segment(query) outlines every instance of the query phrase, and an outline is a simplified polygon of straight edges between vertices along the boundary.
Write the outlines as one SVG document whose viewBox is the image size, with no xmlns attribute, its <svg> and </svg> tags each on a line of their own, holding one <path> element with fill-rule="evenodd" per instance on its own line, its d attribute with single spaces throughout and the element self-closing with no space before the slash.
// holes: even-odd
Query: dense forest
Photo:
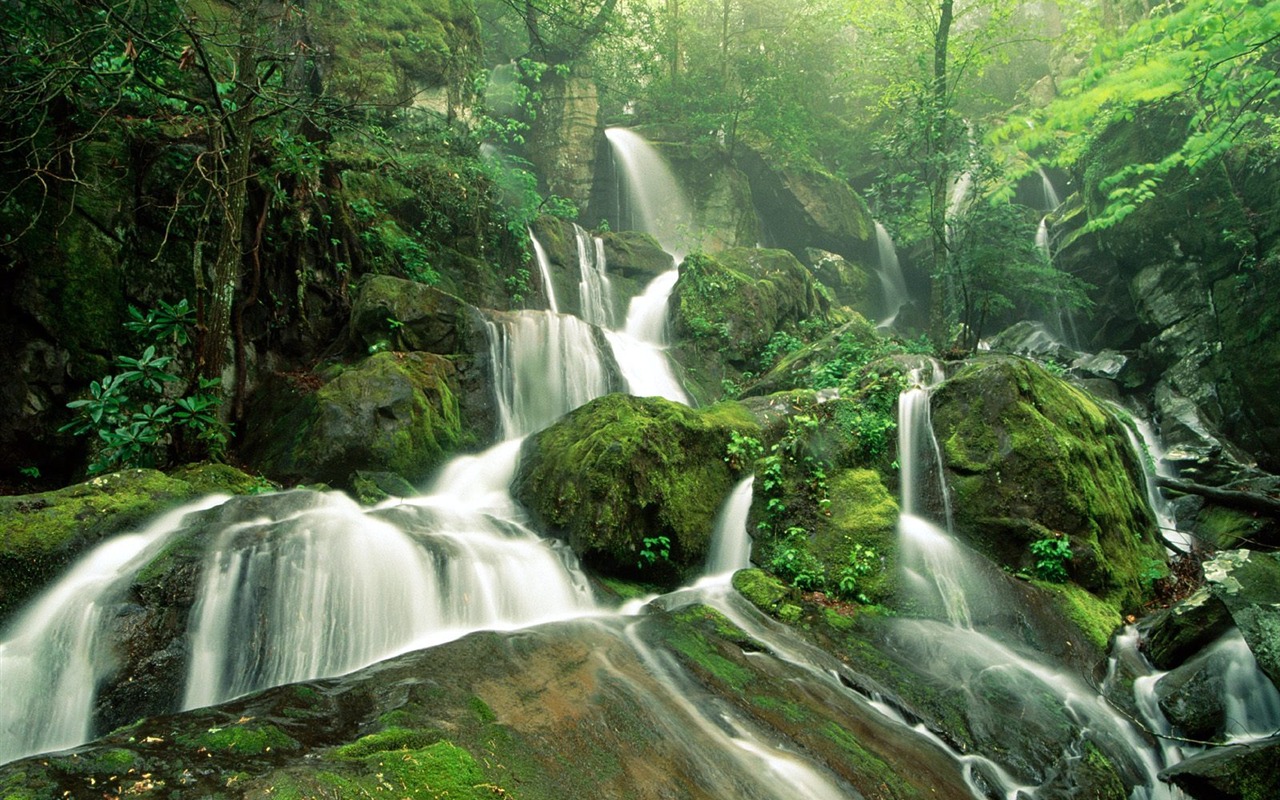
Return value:
<svg viewBox="0 0 1280 800">
<path fill-rule="evenodd" d="M 502 797 L 1263 798 L 1277 794 L 1280 706 L 1280 3 L 1260 0 L 783 0 L 0 0 L 0 465 L 0 744 L 0 796 L 11 798 L 141 795 Z"/>
</svg>

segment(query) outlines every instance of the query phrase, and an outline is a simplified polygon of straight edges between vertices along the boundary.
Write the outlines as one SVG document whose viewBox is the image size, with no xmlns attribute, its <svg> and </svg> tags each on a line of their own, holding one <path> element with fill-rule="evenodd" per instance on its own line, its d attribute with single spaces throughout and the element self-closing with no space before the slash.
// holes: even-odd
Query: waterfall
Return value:
<svg viewBox="0 0 1280 800">
<path fill-rule="evenodd" d="M 204 706 L 264 688 L 298 680 L 342 674 L 413 649 L 432 646 L 478 630 L 510 629 L 598 612 L 585 577 L 562 547 L 542 539 L 523 524 L 506 488 L 515 469 L 520 440 L 512 440 L 452 466 L 432 493 L 373 511 L 362 509 L 341 493 L 306 493 L 302 509 L 224 529 L 206 560 L 205 577 L 193 615 L 192 652 L 184 708 Z"/>
<path fill-rule="evenodd" d="M 125 534 L 107 540 L 83 556 L 4 631 L 0 641 L 0 672 L 5 700 L 0 705 L 0 764 L 33 753 L 50 751 L 82 743 L 92 735 L 91 725 L 97 686 L 116 666 L 106 638 L 134 574 L 181 529 L 184 518 L 190 513 L 213 507 L 225 500 L 224 496 L 210 496 L 162 515 L 142 531 Z"/>
<path fill-rule="evenodd" d="M 692 210 L 679 183 L 660 154 L 638 134 L 625 128 L 608 128 L 605 133 L 620 169 L 621 193 L 631 211 L 631 227 L 652 234 L 664 249 L 675 256 L 678 262 L 689 251 L 688 238 L 693 219 Z"/>
<path fill-rule="evenodd" d="M 620 183 L 629 201 L 635 227 L 654 236 L 678 264 L 685 252 L 684 238 L 692 223 L 692 212 L 681 188 L 660 154 L 639 135 L 624 128 L 611 128 L 605 131 L 619 167 Z M 641 294 L 631 299 L 623 329 L 608 331 L 607 336 L 631 394 L 639 396 L 659 396 L 688 405 L 689 399 L 676 378 L 665 352 L 668 300 L 678 278 L 678 270 L 674 268 L 653 279 Z"/>
<path fill-rule="evenodd" d="M 571 410 L 611 390 L 608 372 L 591 326 L 576 317 L 548 312 L 524 311 L 504 314 L 495 313 L 486 323 L 490 340 L 490 356 L 493 367 L 500 422 L 504 438 L 523 436 L 546 427 Z"/>
<path fill-rule="evenodd" d="M 875 222 L 875 229 L 879 260 L 879 276 L 885 301 L 884 316 L 877 326 L 882 329 L 892 328 L 901 309 L 910 299 L 894 242 L 888 232 L 881 223 Z"/>
<path fill-rule="evenodd" d="M 1163 540 L 1181 552 L 1190 552 L 1192 546 L 1191 537 L 1178 529 L 1172 503 L 1165 498 L 1158 485 L 1158 477 L 1175 477 L 1163 458 L 1164 451 L 1150 422 L 1135 415 L 1125 414 L 1130 424 L 1124 425 L 1129 444 L 1141 466 L 1148 503 L 1154 514 Z"/>
<path fill-rule="evenodd" d="M 1020 651 L 982 630 L 986 621 L 1015 604 L 998 582 L 1003 579 L 979 559 L 969 554 L 951 535 L 950 509 L 942 474 L 941 454 L 928 415 L 929 394 L 941 375 L 936 365 L 929 364 L 909 374 L 911 386 L 899 398 L 899 462 L 901 473 L 902 511 L 899 521 L 899 556 L 906 591 L 927 618 L 897 621 L 895 641 L 901 653 L 939 681 L 974 699 L 969 712 L 983 725 L 999 725 L 985 716 L 1007 714 L 1009 709 L 979 701 L 994 685 L 1007 696 L 1019 698 L 1049 697 L 1078 731 L 1079 740 L 1061 755 L 1066 761 L 1076 757 L 1086 741 L 1091 742 L 1140 782 L 1130 800 L 1181 797 L 1181 793 L 1160 781 L 1157 776 L 1167 761 L 1158 757 L 1133 727 L 1100 696 L 1068 671 L 1047 664 L 1036 654 Z M 1006 770 L 981 767 L 985 781 L 996 783 L 1005 797 L 1035 795 L 1037 789 Z M 946 529 L 924 519 L 923 491 L 942 491 Z M 937 489 L 931 473 L 938 472 Z"/>
<path fill-rule="evenodd" d="M 747 529 L 748 517 L 753 497 L 754 474 L 740 482 L 733 490 L 718 514 L 712 536 L 705 572 L 709 575 L 731 574 L 735 571 L 749 567 L 752 541 Z"/>
<path fill-rule="evenodd" d="M 580 277 L 579 288 L 581 316 L 583 321 L 607 329 L 614 326 L 613 299 L 613 289 L 606 272 L 606 259 L 601 238 L 593 236 L 578 225 L 574 225 L 578 256 Z"/>
<path fill-rule="evenodd" d="M 1035 244 L 1037 248 L 1042 254 L 1046 261 L 1052 262 L 1052 257 L 1048 225 L 1048 216 L 1042 216 L 1035 235 Z"/>
<path fill-rule="evenodd" d="M 543 246 L 530 229 L 529 236 L 540 273 L 544 290 L 546 294 L 550 311 L 558 313 L 559 309 L 551 274 L 549 259 Z"/>
<path fill-rule="evenodd" d="M 1061 205 L 1061 201 L 1057 192 L 1051 180 L 1043 168 L 1037 165 L 1037 170 L 1041 179 L 1044 205 L 1043 210 L 1047 212 L 1053 212 Z"/>
</svg>

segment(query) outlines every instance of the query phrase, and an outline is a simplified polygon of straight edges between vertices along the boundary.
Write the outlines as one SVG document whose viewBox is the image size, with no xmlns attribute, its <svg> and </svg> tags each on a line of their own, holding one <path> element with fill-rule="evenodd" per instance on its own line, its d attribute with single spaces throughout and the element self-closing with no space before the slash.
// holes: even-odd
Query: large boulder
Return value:
<svg viewBox="0 0 1280 800">
<path fill-rule="evenodd" d="M 934 392 L 933 420 L 952 492 L 956 533 L 1000 564 L 1019 570 L 1033 568 L 1032 542 L 1067 536 L 1071 557 L 1063 564 L 1070 579 L 1124 610 L 1139 607 L 1143 598 L 1142 571 L 1164 558 L 1145 496 L 1141 468 L 1120 421 L 1082 392 L 1029 361 L 1003 356 L 973 360 Z"/>
<path fill-rule="evenodd" d="M 411 481 L 421 483 L 466 440 L 460 412 L 458 374 L 452 362 L 442 356 L 420 352 L 379 352 L 349 367 L 334 367 L 314 379 L 322 385 L 280 383 L 261 392 L 253 417 L 258 423 L 247 431 L 242 456 L 269 476 L 284 483 L 323 482 L 345 487 L 357 470 L 394 472 Z"/>
<path fill-rule="evenodd" d="M 1280 796 L 1280 770 L 1275 769 L 1280 760 L 1280 736 L 1243 745 L 1213 749 L 1192 756 L 1160 773 L 1161 779 L 1172 782 L 1193 797 L 1217 800 L 1264 800 Z"/>
<path fill-rule="evenodd" d="M 1212 596 L 1225 606 L 1256 659 L 1258 666 L 1276 686 L 1280 688 L 1280 553 L 1260 553 L 1247 550 L 1223 552 L 1203 565 L 1206 583 Z"/>
<path fill-rule="evenodd" d="M 735 248 L 712 256 L 697 253 L 684 260 L 671 299 L 672 328 L 677 346 L 677 359 L 702 383 L 715 386 L 725 374 L 726 365 L 731 371 L 755 370 L 760 353 L 775 333 L 823 311 L 811 274 L 789 252 L 779 250 Z"/>
<path fill-rule="evenodd" d="M 374 352 L 381 350 L 420 351 L 445 355 L 472 351 L 483 344 L 484 336 L 471 306 L 454 296 L 424 284 L 391 276 L 375 275 L 367 278 L 360 284 L 353 301 L 348 330 L 349 341 L 360 351 Z"/>
<path fill-rule="evenodd" d="M 614 394 L 592 401 L 526 441 L 512 489 L 544 531 L 565 539 L 585 563 L 612 573 L 640 574 L 666 584 L 695 573 L 705 560 L 714 518 L 739 474 L 726 461 L 726 450 L 733 434 L 759 434 L 751 415 L 732 402 L 697 411 L 659 398 L 643 398 Z M 656 552 L 647 540 L 667 539 L 668 558 L 642 559 L 641 550 Z"/>
<path fill-rule="evenodd" d="M 238 493 L 252 491 L 260 482 L 228 466 L 187 467 L 172 477 L 150 469 L 132 469 L 100 476 L 59 490 L 29 495 L 0 497 L 0 626 L 27 600 L 66 569 L 75 558 L 111 536 L 139 529 L 149 520 L 168 509 L 206 493 Z"/>
</svg>

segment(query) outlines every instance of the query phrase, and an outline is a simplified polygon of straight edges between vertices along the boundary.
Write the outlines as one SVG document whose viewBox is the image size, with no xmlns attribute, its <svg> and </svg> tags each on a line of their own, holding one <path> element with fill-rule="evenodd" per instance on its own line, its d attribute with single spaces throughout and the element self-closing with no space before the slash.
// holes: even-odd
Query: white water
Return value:
<svg viewBox="0 0 1280 800">
<path fill-rule="evenodd" d="M 879 261 L 879 276 L 885 300 L 884 318 L 877 324 L 880 329 L 892 328 L 901 309 L 910 300 L 895 244 L 888 232 L 881 223 L 875 222 L 875 229 Z"/>
<path fill-rule="evenodd" d="M 1154 514 L 1164 540 L 1182 552 L 1190 552 L 1192 544 L 1190 535 L 1179 530 L 1171 502 L 1165 498 L 1158 485 L 1158 477 L 1174 477 L 1173 472 L 1164 459 L 1164 449 L 1150 422 L 1135 415 L 1130 415 L 1131 425 L 1124 426 L 1131 447 L 1141 465 L 1148 504 Z"/>
<path fill-rule="evenodd" d="M 500 422 L 504 438 L 522 436 L 547 427 L 569 411 L 610 391 L 609 376 L 591 326 L 576 317 L 548 312 L 523 311 L 495 315 L 487 321 Z"/>
<path fill-rule="evenodd" d="M 186 515 L 218 505 L 226 497 L 210 496 L 160 516 L 144 530 L 112 538 L 87 553 L 8 626 L 0 641 L 0 685 L 5 699 L 0 704 L 0 764 L 26 755 L 77 745 L 89 738 L 97 683 L 114 669 L 115 661 L 108 647 L 107 632 L 134 574 L 178 532 Z"/>
<path fill-rule="evenodd" d="M 747 529 L 747 523 L 753 497 L 754 474 L 740 482 L 732 492 L 719 513 L 713 533 L 705 570 L 707 575 L 725 575 L 749 567 L 752 541 Z"/>
<path fill-rule="evenodd" d="M 999 592 L 973 558 L 951 537 L 949 522 L 945 530 L 920 517 L 920 487 L 928 487 L 935 464 L 941 481 L 941 454 L 928 417 L 930 380 L 913 371 L 913 387 L 903 392 L 899 400 L 899 462 L 901 471 L 902 511 L 898 526 L 901 564 L 905 588 L 917 600 L 919 610 L 937 619 L 903 620 L 896 625 L 902 653 L 945 684 L 972 697 L 975 715 L 991 714 L 982 700 L 991 685 L 1027 704 L 1021 724 L 1033 736 L 1036 723 L 1050 729 L 1058 724 L 1051 715 L 1037 723 L 1034 697 L 1050 697 L 1078 730 L 1075 740 L 1061 756 L 1066 761 L 1080 758 L 1086 737 L 1140 780 L 1130 800 L 1182 797 L 1179 791 L 1158 780 L 1157 774 L 1168 762 L 1146 743 L 1130 723 L 1071 673 L 1049 665 L 1030 654 L 1019 652 L 986 634 L 978 623 L 975 605 L 982 605 L 984 618 L 989 607 L 1009 604 L 991 594 Z M 1036 789 L 1004 769 L 983 771 L 987 779 L 996 782 L 1003 796 L 1013 799 L 1024 793 L 1035 794 Z M 1048 763 L 1041 767 L 1048 776 L 1057 768 Z M 945 480 L 940 491 L 946 497 Z"/>
<path fill-rule="evenodd" d="M 678 181 L 660 154 L 638 134 L 626 128 L 608 128 L 605 133 L 619 167 L 621 189 L 632 218 L 631 227 L 653 235 L 665 251 L 674 255 L 680 262 L 690 249 L 689 239 L 693 218 L 692 210 Z"/>
<path fill-rule="evenodd" d="M 559 308 L 551 275 L 549 258 L 543 246 L 530 229 L 528 232 L 541 277 L 542 283 L 548 302 L 549 310 L 558 314 Z"/>
<path fill-rule="evenodd" d="M 1035 237 L 1035 244 L 1046 260 L 1052 262 L 1052 257 L 1050 239 L 1048 225 L 1048 217 L 1044 216 L 1040 220 Z"/>
<path fill-rule="evenodd" d="M 692 211 L 680 185 L 659 153 L 638 134 L 623 128 L 609 128 L 606 133 L 619 167 L 621 190 L 625 192 L 637 229 L 653 235 L 678 265 L 686 251 L 685 238 L 692 226 Z M 666 353 L 667 337 L 667 304 L 678 277 L 678 270 L 674 268 L 653 279 L 641 294 L 631 299 L 623 329 L 607 331 L 607 335 L 631 394 L 639 396 L 659 396 L 688 405 L 689 398 L 676 378 Z"/>
<path fill-rule="evenodd" d="M 1048 175 L 1042 167 L 1037 167 L 1038 172 L 1042 182 L 1042 190 L 1044 201 L 1044 205 L 1043 210 L 1047 212 L 1053 212 L 1062 204 L 1057 191 Z"/>
<path fill-rule="evenodd" d="M 606 260 L 602 239 L 593 236 L 578 225 L 574 224 L 579 266 L 580 315 L 583 321 L 607 329 L 614 327 L 613 288 L 606 272 Z"/>
</svg>

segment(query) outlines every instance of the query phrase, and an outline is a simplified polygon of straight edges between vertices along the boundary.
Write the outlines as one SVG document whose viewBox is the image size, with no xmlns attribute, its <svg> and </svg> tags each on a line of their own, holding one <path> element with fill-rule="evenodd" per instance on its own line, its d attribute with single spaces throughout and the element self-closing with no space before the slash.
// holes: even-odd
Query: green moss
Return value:
<svg viewBox="0 0 1280 800">
<path fill-rule="evenodd" d="M 751 698 L 751 703 L 755 707 L 780 714 L 789 722 L 798 723 L 809 722 L 810 716 L 803 707 L 791 701 L 767 695 L 758 695 Z"/>
<path fill-rule="evenodd" d="M 1197 514 L 1195 521 L 1195 530 L 1198 537 L 1209 542 L 1217 549 L 1231 549 L 1248 544 L 1254 539 L 1256 534 L 1265 527 L 1267 521 L 1252 514 L 1220 506 L 1208 505 Z"/>
<path fill-rule="evenodd" d="M 759 430 L 746 412 L 735 404 L 721 404 L 699 412 L 662 399 L 612 395 L 590 402 L 526 441 L 512 491 L 547 529 L 566 538 L 575 551 L 589 563 L 612 574 L 632 575 L 667 586 L 678 582 L 682 574 L 702 568 L 716 514 L 737 476 L 723 458 L 732 432 L 758 436 Z M 645 564 L 639 557 L 645 538 L 666 536 L 670 544 L 668 559 Z"/>
<path fill-rule="evenodd" d="M 1030 542 L 1064 533 L 1071 541 L 1072 557 L 1066 564 L 1070 578 L 1118 608 L 1138 608 L 1145 590 L 1139 575 L 1151 559 L 1163 555 L 1141 485 L 1141 469 L 1120 422 L 1082 391 L 1051 375 L 1030 361 L 1009 357 L 987 357 L 973 360 L 934 394 L 933 418 L 952 484 L 957 534 L 999 563 L 1017 571 L 1031 567 Z"/>
<path fill-rule="evenodd" d="M 870 776 L 874 782 L 884 789 L 888 790 L 890 796 L 897 798 L 911 798 L 923 796 L 917 788 L 897 775 L 892 768 L 881 759 L 862 746 L 850 733 L 835 722 L 828 720 L 819 725 L 819 733 L 825 738 L 837 745 L 846 756 L 856 772 L 860 775 Z"/>
<path fill-rule="evenodd" d="M 64 569 L 73 558 L 103 539 L 124 531 L 140 529 L 150 518 L 181 502 L 192 499 L 201 493 L 190 484 L 155 471 L 135 469 L 96 477 L 84 483 L 46 493 L 20 496 L 0 497 L 0 622 L 5 619 L 36 591 Z"/>
<path fill-rule="evenodd" d="M 279 488 L 263 478 L 250 475 L 229 465 L 216 463 L 197 463 L 183 466 L 169 472 L 170 477 L 186 482 L 196 491 L 203 494 L 255 494 Z"/>
<path fill-rule="evenodd" d="M 1034 581 L 1035 585 L 1047 592 L 1053 597 L 1055 604 L 1085 636 L 1088 640 L 1102 652 L 1107 650 L 1112 634 L 1124 623 L 1120 611 L 1076 584 L 1068 583 L 1063 584 L 1043 581 Z"/>
<path fill-rule="evenodd" d="M 211 752 L 227 752 L 239 755 L 259 755 L 274 751 L 293 751 L 301 748 L 301 744 L 274 725 L 242 723 L 212 728 L 205 732 L 194 736 L 179 736 L 178 741 L 183 745 L 196 749 L 203 748 Z"/>
<path fill-rule="evenodd" d="M 107 748 L 100 751 L 93 751 L 85 755 L 75 754 L 56 757 L 50 760 L 50 766 L 62 772 L 72 775 L 123 775 L 131 769 L 140 765 L 141 761 L 135 752 L 122 748 Z"/>
<path fill-rule="evenodd" d="M 497 716 L 483 699 L 477 696 L 472 696 L 468 701 L 468 705 L 479 721 L 483 723 L 491 723 L 497 720 Z"/>
<path fill-rule="evenodd" d="M 762 611 L 768 614 L 777 614 L 786 599 L 795 594 L 793 590 L 777 578 L 758 569 L 743 569 L 734 574 L 732 581 L 734 588 L 745 598 Z"/>
<path fill-rule="evenodd" d="M 708 674 L 737 692 L 743 692 L 755 678 L 751 670 L 725 657 L 707 637 L 706 632 L 712 632 L 736 644 L 752 643 L 751 639 L 716 610 L 703 606 L 693 606 L 676 612 L 674 618 L 678 624 L 668 634 L 668 644 L 687 659 L 693 667 Z M 752 649 L 759 650 L 759 644 L 753 644 Z"/>
<path fill-rule="evenodd" d="M 380 732 L 364 736 L 352 743 L 338 747 L 332 753 L 333 757 L 343 759 L 363 759 L 374 754 L 400 750 L 419 749 L 439 741 L 440 736 L 432 732 L 396 727 L 391 727 Z"/>
</svg>

